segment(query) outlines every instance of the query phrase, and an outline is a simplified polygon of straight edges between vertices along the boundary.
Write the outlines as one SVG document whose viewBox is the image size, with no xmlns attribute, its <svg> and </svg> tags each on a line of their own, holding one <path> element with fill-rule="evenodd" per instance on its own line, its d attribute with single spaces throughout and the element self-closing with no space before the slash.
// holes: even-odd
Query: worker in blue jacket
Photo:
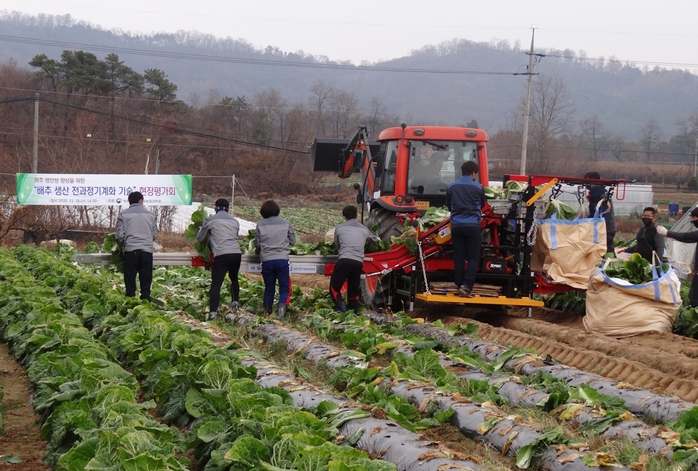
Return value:
<svg viewBox="0 0 698 471">
<path fill-rule="evenodd" d="M 349 308 L 357 312 L 360 305 L 359 301 L 361 292 L 360 282 L 363 266 L 365 246 L 367 240 L 377 241 L 381 240 L 357 219 L 358 212 L 356 207 L 351 205 L 343 208 L 342 214 L 346 222 L 337 226 L 334 233 L 334 243 L 338 251 L 338 259 L 330 279 L 330 294 L 337 311 L 344 312 Z M 345 303 L 342 296 L 341 290 L 345 282 L 347 282 L 347 302 Z"/>
<path fill-rule="evenodd" d="M 212 279 L 209 294 L 209 319 L 216 319 L 218 315 L 218 310 L 220 303 L 220 290 L 227 272 L 231 283 L 232 303 L 230 307 L 233 311 L 238 309 L 239 294 L 239 286 L 238 275 L 241 263 L 241 251 L 238 240 L 240 225 L 236 218 L 228 213 L 230 205 L 228 200 L 221 198 L 215 202 L 215 214 L 208 217 L 203 223 L 196 237 L 199 242 L 207 241 L 214 256 L 211 273 Z"/>
<path fill-rule="evenodd" d="M 118 213 L 115 238 L 118 245 L 124 249 L 124 264 L 123 268 L 126 296 L 134 298 L 136 291 L 136 275 L 138 275 L 140 286 L 140 299 L 150 301 L 153 267 L 153 243 L 158 234 L 158 230 L 155 215 L 143 206 L 143 196 L 141 192 L 137 191 L 129 193 L 128 199 L 130 207 Z"/>
<path fill-rule="evenodd" d="M 482 241 L 482 234 L 480 225 L 482 209 L 486 202 L 486 198 L 483 187 L 477 180 L 479 165 L 473 161 L 466 161 L 461 166 L 462 177 L 448 185 L 446 193 L 446 204 L 450 211 L 451 227 L 451 236 L 453 248 L 454 264 L 454 279 L 459 295 L 467 297 L 471 297 L 480 256 Z M 464 267 L 467 261 L 467 269 Z"/>
</svg>

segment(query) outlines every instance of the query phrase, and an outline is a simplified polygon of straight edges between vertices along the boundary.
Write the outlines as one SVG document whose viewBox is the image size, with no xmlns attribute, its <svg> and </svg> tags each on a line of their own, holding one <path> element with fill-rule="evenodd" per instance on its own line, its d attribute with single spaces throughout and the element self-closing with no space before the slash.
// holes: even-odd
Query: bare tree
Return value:
<svg viewBox="0 0 698 471">
<path fill-rule="evenodd" d="M 364 117 L 363 121 L 366 125 L 371 136 L 375 136 L 383 128 L 388 109 L 386 105 L 381 102 L 379 98 L 373 97 L 371 100 L 369 113 Z"/>
<path fill-rule="evenodd" d="M 633 156 L 632 147 L 623 139 L 621 137 L 615 136 L 608 139 L 609 150 L 614 157 L 620 162 L 626 161 L 631 159 L 623 159 L 623 154 L 625 153 Z"/>
<path fill-rule="evenodd" d="M 685 135 L 690 134 L 698 134 L 698 113 L 693 113 L 690 117 L 678 120 L 677 119 L 677 124 L 681 133 Z"/>
<path fill-rule="evenodd" d="M 650 118 L 646 124 L 640 128 L 641 136 L 640 145 L 643 152 L 646 156 L 648 164 L 651 161 L 653 152 L 657 150 L 660 142 L 662 132 L 661 128 L 654 118 Z"/>
<path fill-rule="evenodd" d="M 529 144 L 531 151 L 531 159 L 532 167 L 537 171 L 545 172 L 550 171 L 554 142 L 568 132 L 571 119 L 574 109 L 562 78 L 558 76 L 541 75 L 533 84 L 531 99 L 531 127 Z"/>
<path fill-rule="evenodd" d="M 580 124 L 582 132 L 582 140 L 583 148 L 589 149 L 591 160 L 595 162 L 599 160 L 599 155 L 601 150 L 606 144 L 607 138 L 604 132 L 604 128 L 597 115 L 592 116 L 592 117 L 581 120 Z"/>
<path fill-rule="evenodd" d="M 314 118 L 316 130 L 315 128 L 316 135 L 322 137 L 326 136 L 326 114 L 330 99 L 335 93 L 335 88 L 330 84 L 323 82 L 317 82 L 311 85 L 310 90 L 312 95 L 309 99 L 312 117 Z"/>
<path fill-rule="evenodd" d="M 306 144 L 312 140 L 312 126 L 308 112 L 304 108 L 303 103 L 297 102 L 288 112 L 285 119 L 286 123 L 284 129 L 285 134 L 282 138 L 283 142 L 287 144 L 287 147 L 297 147 L 305 149 Z"/>
<path fill-rule="evenodd" d="M 358 103 L 354 94 L 344 91 L 340 91 L 333 94 L 330 99 L 329 107 L 332 129 L 331 128 L 332 137 L 341 138 L 347 138 L 352 133 L 358 119 L 358 110 L 357 112 Z"/>
<path fill-rule="evenodd" d="M 287 100 L 283 99 L 280 92 L 277 89 L 271 88 L 256 95 L 256 104 L 267 120 L 272 126 L 272 134 L 279 140 L 281 147 L 285 147 L 286 127 L 286 118 L 289 111 Z"/>
</svg>

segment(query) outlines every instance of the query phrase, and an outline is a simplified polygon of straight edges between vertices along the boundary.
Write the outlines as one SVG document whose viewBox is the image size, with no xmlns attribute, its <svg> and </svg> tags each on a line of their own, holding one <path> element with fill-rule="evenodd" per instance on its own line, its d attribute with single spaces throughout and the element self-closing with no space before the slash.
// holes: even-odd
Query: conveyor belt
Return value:
<svg viewBox="0 0 698 471">
<path fill-rule="evenodd" d="M 334 255 L 325 256 L 311 255 L 290 255 L 289 259 L 291 266 L 291 274 L 315 274 L 326 275 L 326 265 L 336 263 L 338 257 Z M 261 273 L 261 264 L 258 255 L 243 255 L 242 258 L 240 272 L 245 273 Z"/>
<path fill-rule="evenodd" d="M 326 265 L 337 263 L 337 255 L 322 256 L 312 255 L 291 255 L 289 258 L 291 265 L 291 273 L 296 274 L 320 274 L 324 275 L 326 272 Z M 197 253 L 183 252 L 175 252 L 171 253 L 161 252 L 157 252 L 153 254 L 153 261 L 154 265 L 165 266 L 190 266 L 194 265 L 193 260 L 200 257 Z M 86 253 L 74 255 L 73 260 L 78 263 L 106 265 L 110 263 L 110 253 Z M 240 272 L 245 273 L 261 273 L 261 264 L 258 255 L 243 255 L 242 258 Z"/>
<path fill-rule="evenodd" d="M 195 253 L 183 252 L 177 252 L 173 253 L 153 253 L 154 265 L 177 266 L 191 266 L 193 258 L 199 255 Z M 111 253 L 82 253 L 73 256 L 73 261 L 78 263 L 89 264 L 95 264 L 106 265 L 110 263 Z"/>
</svg>

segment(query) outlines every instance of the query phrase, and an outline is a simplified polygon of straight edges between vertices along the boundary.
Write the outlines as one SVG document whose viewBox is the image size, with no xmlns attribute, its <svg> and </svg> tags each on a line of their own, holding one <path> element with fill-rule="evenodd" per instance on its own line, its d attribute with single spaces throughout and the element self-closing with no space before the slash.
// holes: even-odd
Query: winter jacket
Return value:
<svg viewBox="0 0 698 471">
<path fill-rule="evenodd" d="M 604 201 L 598 208 L 602 217 L 605 219 L 607 234 L 615 235 L 616 231 L 616 226 L 613 205 L 611 201 Z M 597 208 L 598 203 L 605 199 L 606 189 L 603 185 L 592 185 L 589 189 L 589 213 L 591 217 L 593 217 Z"/>
<path fill-rule="evenodd" d="M 207 238 L 212 252 L 215 256 L 227 254 L 240 254 L 241 252 L 238 240 L 238 236 L 240 225 L 238 221 L 225 210 L 221 210 L 205 219 L 196 237 L 199 242 L 204 242 Z"/>
<path fill-rule="evenodd" d="M 147 252 L 153 252 L 153 241 L 156 239 L 158 232 L 155 215 L 141 204 L 135 203 L 128 208 L 120 212 L 117 218 L 117 224 L 115 237 L 118 244 L 122 246 L 125 252 L 131 252 L 137 250 L 141 250 Z"/>
<path fill-rule="evenodd" d="M 694 243 L 698 242 L 698 231 L 683 232 L 679 232 L 669 231 L 666 236 L 681 242 L 688 243 Z M 693 271 L 698 273 L 698 249 L 696 252 L 696 256 L 694 256 L 694 262 Z"/>
<path fill-rule="evenodd" d="M 450 183 L 447 188 L 446 195 L 446 204 L 451 213 L 451 224 L 455 226 L 466 225 L 479 225 L 480 223 L 482 208 L 486 202 L 486 197 L 482 185 L 478 182 L 474 181 L 472 177 L 465 175 L 454 182 Z"/>
<path fill-rule="evenodd" d="M 358 261 L 363 263 L 364 257 L 364 249 L 366 240 L 370 239 L 377 242 L 379 238 L 370 232 L 368 228 L 355 219 L 351 219 L 339 225 L 335 228 L 334 239 L 334 243 L 338 250 L 338 259 L 348 259 Z"/>
<path fill-rule="evenodd" d="M 655 252 L 659 256 L 660 260 L 664 260 L 665 241 L 665 237 L 657 233 L 656 226 L 653 225 L 649 227 L 643 226 L 638 232 L 636 238 L 636 243 L 632 246 L 626 249 L 626 253 L 639 253 L 642 257 L 651 262 L 653 262 L 653 258 L 652 253 Z"/>
<path fill-rule="evenodd" d="M 296 239 L 294 231 L 289 221 L 277 216 L 273 216 L 257 222 L 255 233 L 255 246 L 260 249 L 260 261 L 263 262 L 271 260 L 289 260 L 290 246 L 296 244 Z"/>
</svg>

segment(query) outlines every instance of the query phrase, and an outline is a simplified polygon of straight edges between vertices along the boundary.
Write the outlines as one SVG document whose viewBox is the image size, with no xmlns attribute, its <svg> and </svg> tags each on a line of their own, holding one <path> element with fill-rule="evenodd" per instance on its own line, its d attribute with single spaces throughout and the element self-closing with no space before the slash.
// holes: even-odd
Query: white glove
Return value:
<svg viewBox="0 0 698 471">
<path fill-rule="evenodd" d="M 659 225 L 657 226 L 656 227 L 657 233 L 663 236 L 666 236 L 668 231 L 667 230 L 664 226 L 660 225 Z"/>
</svg>

